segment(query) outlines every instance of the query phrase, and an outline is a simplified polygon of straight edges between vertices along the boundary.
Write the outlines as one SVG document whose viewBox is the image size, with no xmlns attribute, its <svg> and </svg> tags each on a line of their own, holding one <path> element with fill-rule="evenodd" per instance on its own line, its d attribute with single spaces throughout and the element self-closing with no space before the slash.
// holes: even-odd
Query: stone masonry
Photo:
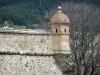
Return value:
<svg viewBox="0 0 100 75">
<path fill-rule="evenodd" d="M 2 30 L 4 31 L 0 31 L 0 75 L 62 75 L 62 73 L 59 67 L 59 64 L 58 66 L 55 60 L 54 55 L 55 54 L 57 53 L 54 53 L 52 48 L 51 37 L 50 33 L 40 33 L 42 34 L 37 33 L 37 34 L 27 31 L 26 32 L 24 31 L 17 31 L 17 32 L 14 30 L 4 30 L 6 31 Z"/>
</svg>

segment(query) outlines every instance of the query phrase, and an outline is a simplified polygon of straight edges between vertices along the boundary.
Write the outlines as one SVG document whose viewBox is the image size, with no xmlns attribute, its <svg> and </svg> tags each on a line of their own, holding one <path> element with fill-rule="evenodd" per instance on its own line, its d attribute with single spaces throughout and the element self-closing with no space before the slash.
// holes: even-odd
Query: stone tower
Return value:
<svg viewBox="0 0 100 75">
<path fill-rule="evenodd" d="M 52 30 L 52 39 L 54 52 L 57 52 L 62 54 L 63 53 L 67 54 L 70 53 L 70 47 L 69 43 L 70 39 L 69 26 L 70 21 L 68 17 L 61 11 L 61 7 L 59 5 L 58 10 L 58 12 L 51 18 Z"/>
</svg>

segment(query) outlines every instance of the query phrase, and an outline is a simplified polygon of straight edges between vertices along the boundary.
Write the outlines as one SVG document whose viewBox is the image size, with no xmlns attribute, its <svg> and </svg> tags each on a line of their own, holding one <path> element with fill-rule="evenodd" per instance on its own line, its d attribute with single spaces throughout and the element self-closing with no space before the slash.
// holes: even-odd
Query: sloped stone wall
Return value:
<svg viewBox="0 0 100 75">
<path fill-rule="evenodd" d="M 0 55 L 0 75 L 62 75 L 62 74 L 59 68 L 56 64 L 55 59 L 51 56 L 45 56 L 47 57 L 43 56 L 42 57 L 38 56 L 26 56 L 12 55 Z"/>
<path fill-rule="evenodd" d="M 50 35 L 40 34 L 38 35 L 34 34 L 28 35 L 30 34 L 19 34 L 13 33 L 15 34 L 11 33 L 0 33 L 0 51 L 19 51 L 24 52 L 39 53 L 54 53 L 52 52 L 53 48 L 52 50 L 51 36 Z"/>
<path fill-rule="evenodd" d="M 16 32 L 10 31 L 11 32 L 7 31 L 0 31 L 0 75 L 62 75 L 62 73 L 60 69 L 58 64 L 57 64 L 53 55 L 51 54 L 55 53 L 53 51 L 51 40 L 51 36 L 50 34 L 46 34 L 42 33 L 38 34 L 36 32 L 36 34 L 28 32 L 19 32 L 21 31 Z M 26 52 L 27 54 L 27 52 L 32 54 L 34 54 L 30 56 L 31 55 L 24 55 L 22 54 Z M 34 55 L 35 54 L 40 54 L 38 53 L 43 54 L 44 54 L 43 56 L 39 55 Z M 16 54 L 14 53 L 18 53 L 18 55 Z M 4 53 L 6 54 L 3 54 Z"/>
</svg>

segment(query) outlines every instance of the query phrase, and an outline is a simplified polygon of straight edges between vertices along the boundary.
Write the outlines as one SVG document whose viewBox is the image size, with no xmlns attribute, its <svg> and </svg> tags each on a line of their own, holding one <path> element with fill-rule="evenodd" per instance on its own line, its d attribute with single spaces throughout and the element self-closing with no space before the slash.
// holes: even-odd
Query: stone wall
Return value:
<svg viewBox="0 0 100 75">
<path fill-rule="evenodd" d="M 10 51 L 15 52 L 13 51 L 17 52 L 16 51 L 20 52 L 24 52 L 37 53 L 53 53 L 52 50 L 53 50 L 52 47 L 51 38 L 50 34 L 44 34 L 46 33 L 41 34 L 43 33 L 39 34 L 41 33 L 34 34 L 36 33 L 28 34 L 27 32 L 27 35 L 25 31 L 25 33 L 11 32 L 6 32 L 8 31 L 4 32 L 1 32 L 0 35 L 0 51 Z"/>
<path fill-rule="evenodd" d="M 13 55 L 0 55 L 0 75 L 62 75 L 62 73 L 56 64 L 55 59 L 51 56 L 45 56 L 47 57 L 43 56 L 42 57 L 38 56 L 27 56 Z"/>
<path fill-rule="evenodd" d="M 62 73 L 53 55 L 54 52 L 53 52 L 51 40 L 51 35 L 47 33 L 36 33 L 36 34 L 32 32 L 24 31 L 0 31 L 0 75 L 62 75 Z M 44 55 L 39 55 L 42 54 Z M 28 53 L 30 54 L 27 54 Z M 35 54 L 37 55 L 34 55 Z"/>
</svg>

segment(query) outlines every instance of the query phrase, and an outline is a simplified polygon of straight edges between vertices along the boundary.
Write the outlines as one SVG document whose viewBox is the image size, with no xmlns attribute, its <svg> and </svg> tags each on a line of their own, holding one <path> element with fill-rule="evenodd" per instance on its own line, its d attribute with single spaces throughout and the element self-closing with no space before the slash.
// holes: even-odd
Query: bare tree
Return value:
<svg viewBox="0 0 100 75">
<path fill-rule="evenodd" d="M 73 75 L 100 75 L 100 30 L 99 32 L 100 28 L 100 18 L 99 14 L 100 12 L 100 8 L 96 6 L 92 5 L 83 4 L 67 3 L 67 2 L 61 5 L 63 7 L 62 11 L 67 14 L 71 21 L 70 30 L 71 35 L 72 43 L 71 42 L 72 55 L 65 59 L 64 60 L 65 64 L 63 66 L 62 64 L 62 60 L 57 62 L 61 62 L 61 65 L 65 68 L 61 68 L 64 69 L 64 74 Z M 55 13 L 56 10 L 52 10 L 54 11 L 50 11 L 52 12 L 47 15 L 51 16 L 51 14 Z M 59 56 L 58 59 L 60 58 Z"/>
<path fill-rule="evenodd" d="M 95 33 L 94 32 L 94 31 L 89 28 L 89 30 L 85 29 L 88 27 L 84 26 L 83 26 L 81 31 L 79 32 L 75 32 L 71 33 L 72 37 L 72 42 L 71 46 L 72 50 L 72 55 L 69 57 L 70 61 L 71 62 L 66 62 L 67 68 L 66 66 L 67 70 L 64 72 L 69 73 L 71 73 L 67 75 L 99 75 L 100 73 L 100 50 L 99 52 L 100 48 L 100 35 Z M 73 64 L 70 64 L 71 63 Z M 68 72 L 69 71 L 71 72 Z"/>
<path fill-rule="evenodd" d="M 100 32 L 100 13 L 99 15 L 100 11 L 100 7 L 92 5 L 93 4 L 83 4 L 85 3 L 81 4 L 75 3 L 69 3 L 67 2 L 61 5 L 62 6 L 62 10 L 67 16 L 68 14 L 68 18 L 69 17 L 71 22 L 70 26 L 72 29 L 74 25 L 77 27 L 84 24 L 84 25 L 91 26 L 93 27 L 91 28 L 97 32 Z M 46 11 L 46 18 L 48 16 L 50 19 L 52 15 L 57 12 L 57 9 L 56 9 L 52 10 L 52 11 L 47 13 Z M 80 30 L 80 28 L 77 28 L 77 30 Z"/>
<path fill-rule="evenodd" d="M 76 10 L 79 10 L 75 12 L 77 13 L 73 12 L 75 13 L 75 17 L 73 18 L 72 19 L 71 28 L 70 26 L 71 30 L 70 28 L 72 42 L 71 45 L 72 51 L 72 55 L 73 56 L 69 57 L 71 61 L 72 62 L 67 63 L 66 61 L 67 68 L 66 66 L 67 69 L 66 72 L 70 74 L 67 75 L 100 75 L 100 60 L 99 62 L 100 58 L 99 59 L 100 55 L 100 36 L 97 32 L 97 29 L 99 29 L 94 27 L 97 26 L 98 26 L 99 22 L 98 18 L 100 18 L 98 13 L 99 13 L 99 12 L 98 8 L 97 8 L 93 6 L 92 5 L 88 6 L 84 4 L 83 4 L 81 8 L 79 5 L 77 5 Z M 73 64 L 70 64 L 71 63 Z M 71 72 L 68 72 L 69 71 Z"/>
</svg>

